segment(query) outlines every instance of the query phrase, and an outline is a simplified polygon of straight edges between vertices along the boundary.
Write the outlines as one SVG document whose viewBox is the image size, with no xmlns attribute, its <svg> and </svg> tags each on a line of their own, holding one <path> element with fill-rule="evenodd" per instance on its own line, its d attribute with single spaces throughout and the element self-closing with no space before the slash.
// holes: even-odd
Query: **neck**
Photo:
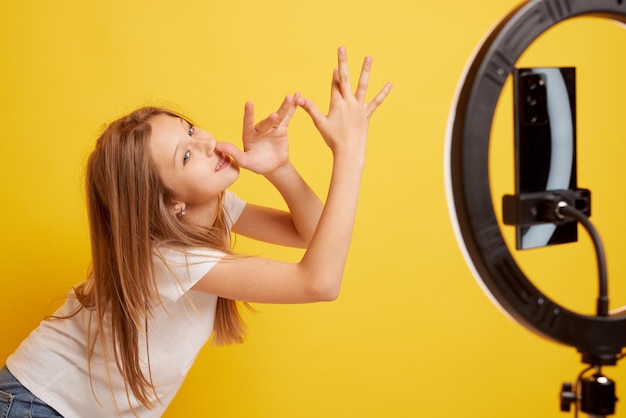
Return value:
<svg viewBox="0 0 626 418">
<path fill-rule="evenodd" d="M 218 212 L 218 200 L 216 199 L 215 201 L 209 204 L 197 205 L 186 205 L 186 214 L 183 216 L 186 222 L 196 225 L 205 227 L 209 227 L 213 226 L 216 220 Z"/>
</svg>

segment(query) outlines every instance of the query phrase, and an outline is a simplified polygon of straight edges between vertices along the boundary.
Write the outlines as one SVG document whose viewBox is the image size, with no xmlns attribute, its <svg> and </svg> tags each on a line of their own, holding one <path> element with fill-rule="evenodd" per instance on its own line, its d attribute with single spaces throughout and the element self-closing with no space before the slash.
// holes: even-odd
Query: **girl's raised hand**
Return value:
<svg viewBox="0 0 626 418">
<path fill-rule="evenodd" d="M 296 102 L 301 100 L 298 93 L 294 95 L 287 95 L 278 110 L 256 124 L 254 122 L 254 106 L 250 101 L 245 104 L 243 126 L 243 152 L 232 144 L 225 142 L 220 142 L 216 145 L 216 149 L 232 156 L 239 166 L 259 174 L 267 174 L 284 165 L 289 161 L 287 132 L 289 123 L 296 109 Z"/>
<path fill-rule="evenodd" d="M 353 94 L 350 80 L 347 61 L 346 47 L 339 47 L 338 52 L 338 64 L 333 73 L 330 106 L 328 115 L 323 115 L 311 100 L 300 98 L 297 103 L 304 108 L 311 117 L 316 127 L 335 155 L 344 151 L 352 153 L 365 151 L 365 145 L 370 117 L 387 96 L 391 89 L 392 84 L 387 82 L 371 102 L 365 102 L 372 62 L 372 58 L 368 56 L 364 59 L 356 92 Z"/>
</svg>

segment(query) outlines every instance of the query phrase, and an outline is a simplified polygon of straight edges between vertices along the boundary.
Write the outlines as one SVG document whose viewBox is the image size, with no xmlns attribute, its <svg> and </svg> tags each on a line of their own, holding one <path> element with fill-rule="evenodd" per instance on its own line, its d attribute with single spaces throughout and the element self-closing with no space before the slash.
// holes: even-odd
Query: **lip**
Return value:
<svg viewBox="0 0 626 418">
<path fill-rule="evenodd" d="M 216 173 L 217 172 L 223 169 L 229 165 L 230 165 L 230 157 L 224 154 L 221 154 L 220 159 L 215 169 Z"/>
</svg>

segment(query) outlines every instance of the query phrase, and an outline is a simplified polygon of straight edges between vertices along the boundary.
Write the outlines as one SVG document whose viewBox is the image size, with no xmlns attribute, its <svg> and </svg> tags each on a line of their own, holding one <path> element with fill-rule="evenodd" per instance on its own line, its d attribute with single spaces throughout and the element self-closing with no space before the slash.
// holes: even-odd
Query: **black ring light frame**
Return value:
<svg viewBox="0 0 626 418">
<path fill-rule="evenodd" d="M 586 363 L 600 365 L 614 365 L 618 355 L 626 344 L 626 317 L 606 317 L 581 315 L 564 308 L 537 289 L 519 268 L 508 249 L 501 233 L 493 206 L 488 173 L 488 151 L 493 115 L 502 89 L 517 60 L 529 45 L 546 30 L 566 19 L 583 16 L 593 16 L 626 23 L 626 0 L 531 0 L 519 6 L 506 16 L 489 34 L 476 51 L 462 78 L 451 112 L 448 127 L 446 147 L 446 181 L 449 210 L 460 245 L 471 269 L 485 291 L 497 305 L 523 326 L 544 337 L 577 348 Z"/>
</svg>

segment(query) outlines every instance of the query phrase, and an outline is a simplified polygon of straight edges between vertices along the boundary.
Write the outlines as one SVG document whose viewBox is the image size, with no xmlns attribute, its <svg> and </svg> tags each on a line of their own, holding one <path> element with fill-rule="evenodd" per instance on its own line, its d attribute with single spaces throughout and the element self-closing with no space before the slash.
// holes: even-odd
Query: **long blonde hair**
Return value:
<svg viewBox="0 0 626 418">
<path fill-rule="evenodd" d="M 158 176 L 148 148 L 151 132 L 150 118 L 160 114 L 179 116 L 165 108 L 143 107 L 111 123 L 99 138 L 87 164 L 86 189 L 91 240 L 92 258 L 91 272 L 86 282 L 75 289 L 83 308 L 89 309 L 95 317 L 95 338 L 91 339 L 88 360 L 90 364 L 96 340 L 100 342 L 105 354 L 112 348 L 117 366 L 125 381 L 127 394 L 131 392 L 140 403 L 149 408 L 153 406 L 150 399 L 155 392 L 150 375 L 146 376 L 141 369 L 139 359 L 139 335 L 147 332 L 147 325 L 154 306 L 160 302 L 153 270 L 153 246 L 159 244 L 188 247 L 203 246 L 230 253 L 230 233 L 223 211 L 219 211 L 216 221 L 211 228 L 198 227 L 178 218 L 170 209 L 173 193 L 165 187 Z M 235 301 L 218 298 L 213 338 L 214 345 L 242 342 L 245 328 Z M 111 341 L 106 339 L 105 325 L 110 322 Z"/>
</svg>

